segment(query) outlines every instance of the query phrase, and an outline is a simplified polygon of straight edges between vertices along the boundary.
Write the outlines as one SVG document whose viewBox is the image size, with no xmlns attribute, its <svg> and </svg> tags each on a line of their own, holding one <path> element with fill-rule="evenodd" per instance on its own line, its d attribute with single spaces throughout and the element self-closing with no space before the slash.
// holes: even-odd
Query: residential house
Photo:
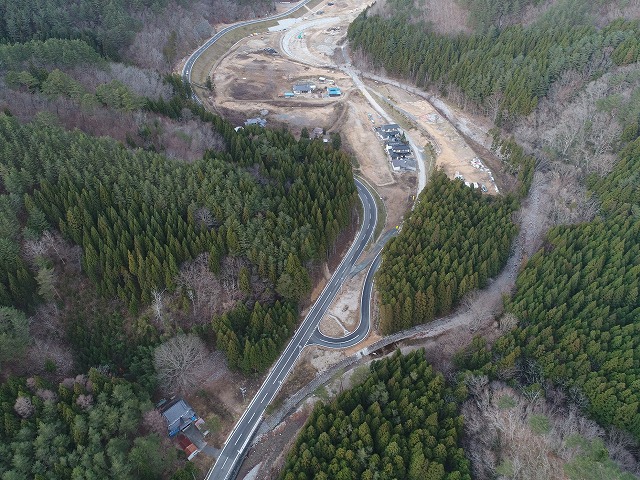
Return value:
<svg viewBox="0 0 640 480">
<path fill-rule="evenodd" d="M 194 410 L 181 398 L 177 398 L 164 405 L 161 413 L 167 423 L 168 431 L 170 438 L 176 435 L 181 431 L 187 428 L 191 423 L 195 422 L 198 418 Z"/>
<path fill-rule="evenodd" d="M 401 134 L 401 130 L 398 124 L 384 124 L 379 127 L 379 131 L 386 133 L 394 133 Z"/>
<path fill-rule="evenodd" d="M 397 142 L 399 138 L 398 134 L 391 132 L 381 132 L 378 128 L 374 128 L 374 130 L 380 139 L 386 143 L 389 142 Z"/>
<path fill-rule="evenodd" d="M 396 124 L 386 124 L 381 126 L 374 129 L 380 139 L 384 141 L 397 141 L 397 139 L 401 137 L 402 133 L 400 127 Z"/>
<path fill-rule="evenodd" d="M 189 461 L 199 453 L 199 451 L 196 446 L 192 442 L 192 441 L 182 434 L 179 434 L 177 438 L 178 443 L 183 451 L 184 451 Z"/>
<path fill-rule="evenodd" d="M 245 122 L 245 126 L 254 125 L 258 125 L 262 127 L 266 127 L 267 121 L 268 120 L 258 117 L 256 118 L 251 118 L 246 120 Z"/>
<path fill-rule="evenodd" d="M 391 163 L 392 167 L 394 171 L 416 171 L 417 167 L 416 161 L 411 157 L 395 157 L 397 158 L 392 158 Z"/>
<path fill-rule="evenodd" d="M 402 142 L 392 141 L 388 141 L 385 148 L 389 153 L 393 153 L 397 154 L 401 156 L 409 156 L 411 153 L 411 149 L 410 145 Z"/>
</svg>

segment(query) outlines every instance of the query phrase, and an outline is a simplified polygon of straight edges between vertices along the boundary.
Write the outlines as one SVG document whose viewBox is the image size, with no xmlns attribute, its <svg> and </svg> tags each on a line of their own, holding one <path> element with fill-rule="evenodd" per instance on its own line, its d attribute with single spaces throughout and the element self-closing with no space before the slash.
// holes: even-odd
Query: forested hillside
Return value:
<svg viewBox="0 0 640 480">
<path fill-rule="evenodd" d="M 299 312 L 313 285 L 311 275 L 329 257 L 339 236 L 355 217 L 357 196 L 348 156 L 319 141 L 297 140 L 285 130 L 249 128 L 236 132 L 231 124 L 192 102 L 190 86 L 174 75 L 167 75 L 179 57 L 212 32 L 211 24 L 267 13 L 274 7 L 270 1 L 209 2 L 191 1 L 94 2 L 45 0 L 37 2 L 0 2 L 0 377 L 1 381 L 0 478 L 193 478 L 194 468 L 180 459 L 150 398 L 191 393 L 213 374 L 230 368 L 252 376 L 267 370 L 296 326 Z M 175 369 L 173 343 L 190 342 L 195 357 Z"/>
<path fill-rule="evenodd" d="M 519 205 L 513 198 L 495 198 L 484 195 L 478 190 L 466 187 L 460 180 L 449 180 L 443 172 L 436 172 L 419 198 L 415 207 L 405 222 L 401 233 L 390 242 L 383 255 L 383 261 L 376 278 L 376 284 L 380 297 L 380 329 L 386 334 L 428 322 L 437 317 L 448 313 L 466 293 L 486 285 L 488 279 L 496 275 L 502 268 L 510 252 L 510 247 L 516 228 L 510 217 Z"/>
<path fill-rule="evenodd" d="M 602 30 L 589 26 L 568 26 L 564 24 L 538 24 L 534 27 L 514 26 L 486 33 L 449 37 L 433 33 L 423 24 L 407 25 L 402 16 L 386 18 L 364 12 L 349 27 L 349 39 L 353 49 L 361 49 L 376 69 L 382 67 L 390 74 L 409 79 L 421 87 L 437 87 L 452 95 L 459 91 L 466 101 L 493 116 L 499 126 L 513 116 L 527 115 L 533 112 L 541 98 L 546 95 L 551 85 L 570 69 L 583 70 L 588 67 L 595 70 L 606 68 L 609 64 L 622 65 L 637 62 L 640 55 L 640 27 L 637 21 L 615 21 Z"/>
<path fill-rule="evenodd" d="M 64 1 L 60 0 L 16 1 L 0 0 L 0 43 L 21 43 L 33 40 L 45 40 L 51 38 L 83 40 L 103 56 L 113 59 L 132 56 L 136 61 L 146 46 L 148 58 L 143 66 L 168 67 L 177 54 L 184 52 L 184 44 L 210 36 L 212 31 L 211 23 L 228 22 L 269 12 L 274 8 L 271 0 L 239 0 L 233 3 L 225 1 L 204 2 L 196 0 L 139 0 L 132 2 L 117 0 L 106 2 L 94 2 L 87 0 Z M 158 56 L 164 56 L 164 64 L 146 65 Z M 172 16 L 174 28 L 166 28 L 166 15 Z M 156 26 L 164 23 L 164 34 L 158 34 Z"/>
<path fill-rule="evenodd" d="M 279 478 L 286 480 L 323 479 L 350 480 L 363 480 L 403 478 L 409 480 L 455 480 L 470 479 L 469 463 L 459 445 L 463 419 L 458 415 L 459 403 L 466 395 L 464 387 L 455 391 L 446 385 L 442 375 L 434 372 L 425 360 L 423 349 L 404 356 L 398 352 L 388 359 L 372 363 L 369 375 L 363 383 L 342 393 L 331 403 L 317 405 L 288 455 L 285 468 Z"/>
<path fill-rule="evenodd" d="M 639 360 L 640 298 L 638 293 L 640 277 L 640 192 L 637 181 L 640 171 L 640 140 L 635 140 L 623 151 L 617 168 L 604 179 L 593 179 L 593 188 L 603 203 L 602 216 L 591 223 L 569 227 L 557 227 L 549 233 L 545 247 L 533 256 L 517 280 L 517 293 L 506 307 L 520 319 L 519 327 L 498 341 L 489 356 L 489 363 L 476 359 L 469 365 L 501 378 L 517 378 L 524 383 L 541 389 L 545 381 L 566 386 L 575 401 L 601 423 L 627 430 L 640 439 Z"/>
<path fill-rule="evenodd" d="M 541 225 L 552 226 L 547 236 L 540 236 L 541 249 L 527 260 L 518 277 L 514 296 L 505 300 L 507 313 L 519 326 L 499 340 L 491 348 L 475 345 L 463 355 L 465 368 L 520 387 L 527 398 L 544 398 L 581 409 L 608 430 L 598 435 L 614 438 L 620 429 L 640 439 L 640 417 L 637 376 L 640 305 L 638 298 L 640 214 L 638 125 L 640 121 L 640 27 L 636 2 L 587 2 L 578 0 L 507 2 L 496 0 L 458 2 L 468 20 L 467 29 L 447 32 L 429 22 L 435 6 L 452 2 L 441 1 L 422 7 L 419 2 L 386 1 L 362 14 L 350 27 L 349 38 L 359 60 L 366 65 L 411 82 L 446 97 L 466 110 L 496 122 L 494 150 L 502 160 L 525 153 L 535 157 L 537 191 L 545 193 Z M 400 285 L 438 261 L 428 256 L 432 245 L 415 242 L 396 249 L 395 241 L 390 248 L 405 266 L 397 277 L 389 264 L 382 267 L 391 283 Z M 440 218 L 440 225 L 454 225 L 460 214 Z M 487 478 L 509 470 L 514 464 L 498 472 L 495 465 L 485 471 Z M 400 324 L 404 312 L 397 306 L 392 316 Z M 411 282 L 405 282 L 403 294 L 411 293 Z M 404 302 L 410 312 L 414 299 Z M 486 460 L 475 456 L 474 464 Z M 387 312 L 381 308 L 381 321 Z M 572 471 L 573 479 L 582 475 Z"/>
<path fill-rule="evenodd" d="M 3 419 L 0 423 L 0 474 L 7 479 L 30 478 L 86 479 L 90 478 L 139 479 L 158 479 L 176 470 L 177 464 L 177 450 L 161 448 L 161 443 L 166 443 L 164 421 L 153 409 L 147 393 L 127 382 L 105 376 L 92 369 L 89 374 L 67 379 L 57 387 L 39 379 L 13 379 L 0 386 L 0 403 Z"/>
<path fill-rule="evenodd" d="M 38 298 L 35 278 L 49 267 L 43 264 L 37 272 L 29 272 L 19 254 L 19 217 L 27 215 L 23 235 L 36 240 L 49 228 L 58 228 L 69 239 L 83 248 L 82 267 L 102 296 L 120 298 L 134 315 L 151 301 L 154 291 L 175 290 L 180 264 L 208 252 L 210 270 L 219 272 L 221 259 L 227 255 L 248 259 L 258 275 L 270 282 L 284 300 L 297 303 L 311 287 L 303 263 L 325 258 L 326 251 L 349 221 L 356 195 L 347 159 L 340 152 L 325 149 L 321 142 L 296 141 L 286 133 L 255 130 L 236 134 L 229 125 L 216 118 L 215 124 L 230 144 L 229 153 L 208 155 L 202 160 L 191 165 L 142 151 L 132 152 L 109 140 L 98 140 L 76 132 L 67 132 L 40 120 L 24 126 L 4 114 L 0 119 L 6 213 L 4 217 L 5 232 L 15 232 L 5 239 L 6 248 L 12 248 L 13 254 L 4 257 L 2 300 L 4 305 L 30 309 Z M 268 335 L 278 335 L 278 346 L 284 341 L 294 322 L 288 321 L 283 335 L 271 330 Z"/>
</svg>

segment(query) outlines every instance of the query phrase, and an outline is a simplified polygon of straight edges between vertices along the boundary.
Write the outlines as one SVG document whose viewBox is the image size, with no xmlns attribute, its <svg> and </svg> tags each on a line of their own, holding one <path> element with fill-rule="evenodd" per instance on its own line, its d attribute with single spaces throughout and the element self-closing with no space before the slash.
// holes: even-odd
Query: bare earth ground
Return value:
<svg viewBox="0 0 640 480">
<path fill-rule="evenodd" d="M 465 138 L 426 100 L 394 86 L 383 84 L 376 84 L 375 89 L 388 97 L 401 108 L 411 114 L 418 122 L 418 128 L 427 132 L 434 142 L 438 151 L 436 166 L 441 168 L 451 179 L 458 173 L 463 176 L 465 181 L 486 185 L 490 193 L 497 193 L 495 189 L 496 185 L 493 176 L 488 167 L 484 169 L 480 168 L 478 155 L 467 142 Z M 425 141 L 417 143 L 424 146 Z"/>
<path fill-rule="evenodd" d="M 326 335 L 336 337 L 341 337 L 355 330 L 360 321 L 360 301 L 362 288 L 367 271 L 368 270 L 364 270 L 346 282 L 338 293 L 334 301 L 321 321 L 320 326 L 320 331 Z"/>
</svg>

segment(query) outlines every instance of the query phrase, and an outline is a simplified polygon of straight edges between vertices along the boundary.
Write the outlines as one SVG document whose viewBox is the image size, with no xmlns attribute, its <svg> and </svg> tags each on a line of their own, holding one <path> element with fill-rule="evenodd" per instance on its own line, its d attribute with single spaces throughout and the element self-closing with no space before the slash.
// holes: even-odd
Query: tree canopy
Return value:
<svg viewBox="0 0 640 480">
<path fill-rule="evenodd" d="M 443 172 L 435 172 L 425 190 L 420 194 L 416 206 L 408 216 L 399 235 L 390 241 L 383 254 L 383 261 L 376 277 L 376 286 L 380 295 L 380 328 L 386 334 L 430 321 L 435 317 L 448 313 L 460 298 L 470 291 L 485 286 L 488 279 L 500 272 L 509 254 L 510 246 L 517 227 L 511 221 L 511 215 L 517 207 L 517 202 L 510 198 L 494 198 L 467 187 L 459 180 L 450 181 Z"/>
<path fill-rule="evenodd" d="M 425 360 L 423 350 L 418 350 L 404 356 L 397 352 L 391 357 L 371 364 L 369 375 L 362 384 L 342 393 L 330 403 L 317 405 L 288 455 L 284 469 L 279 477 L 283 480 L 328 479 L 354 480 L 391 479 L 400 478 L 411 480 L 470 480 L 469 463 L 459 443 L 462 432 L 463 418 L 457 414 L 460 402 L 466 395 L 466 389 L 453 390 L 447 386 L 441 374 L 435 373 Z"/>
<path fill-rule="evenodd" d="M 411 24 L 403 13 L 386 18 L 366 10 L 350 25 L 348 34 L 351 45 L 365 54 L 377 69 L 383 67 L 390 74 L 409 79 L 421 87 L 435 86 L 447 93 L 458 90 L 472 103 L 494 114 L 498 126 L 512 116 L 526 116 L 532 112 L 553 83 L 569 70 L 583 71 L 589 65 L 598 65 L 597 71 L 602 71 L 612 64 L 621 65 L 637 62 L 640 54 L 640 27 L 638 21 L 616 20 L 600 30 L 588 24 L 573 24 L 570 16 L 556 16 L 554 22 L 542 20 L 530 26 L 514 25 L 499 30 L 493 27 L 483 32 L 452 37 L 435 33 L 424 23 Z M 506 3 L 494 0 L 490 2 L 469 2 L 483 6 L 481 10 L 491 16 L 486 3 Z"/>
<path fill-rule="evenodd" d="M 602 179 L 592 178 L 591 185 L 602 201 L 602 215 L 594 221 L 580 225 L 556 227 L 549 232 L 546 245 L 529 260 L 517 279 L 515 296 L 507 304 L 508 310 L 517 316 L 520 322 L 517 328 L 497 341 L 491 352 L 480 346 L 467 355 L 467 368 L 484 371 L 500 378 L 516 378 L 539 389 L 545 380 L 565 386 L 573 402 L 584 408 L 602 425 L 612 425 L 625 430 L 640 438 L 640 400 L 638 396 L 640 381 L 640 345 L 638 332 L 640 328 L 640 283 L 640 219 L 640 192 L 635 181 L 640 171 L 640 140 L 635 140 L 622 151 L 620 161 L 612 173 Z"/>
<path fill-rule="evenodd" d="M 134 438 L 143 427 L 143 414 L 153 408 L 145 392 L 124 381 L 107 377 L 92 369 L 88 376 L 78 376 L 57 386 L 51 385 L 39 378 L 13 379 L 0 385 L 0 409 L 3 420 L 0 424 L 0 474 L 2 478 L 77 479 L 97 478 L 118 479 L 158 478 L 174 463 L 176 450 L 160 450 L 160 438 L 156 432 Z"/>
</svg>

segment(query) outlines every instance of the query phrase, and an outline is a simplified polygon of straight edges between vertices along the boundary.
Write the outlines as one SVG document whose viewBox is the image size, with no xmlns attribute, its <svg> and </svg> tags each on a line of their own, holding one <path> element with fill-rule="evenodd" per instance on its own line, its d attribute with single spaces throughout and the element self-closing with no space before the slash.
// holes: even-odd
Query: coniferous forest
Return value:
<svg viewBox="0 0 640 480">
<path fill-rule="evenodd" d="M 380 294 L 380 329 L 386 334 L 428 322 L 437 317 L 447 314 L 467 292 L 484 287 L 487 281 L 501 270 L 509 254 L 512 240 L 517 228 L 512 222 L 511 215 L 518 207 L 518 202 L 511 197 L 493 198 L 482 194 L 479 190 L 466 187 L 462 181 L 448 179 L 444 173 L 436 172 L 419 198 L 417 205 L 408 217 L 400 234 L 390 242 L 383 256 L 383 262 L 377 274 L 377 287 Z"/>
<path fill-rule="evenodd" d="M 459 403 L 467 395 L 464 386 L 459 390 L 453 390 L 445 384 L 444 378 L 427 363 L 422 349 L 404 356 L 398 351 L 391 357 L 371 364 L 369 374 L 363 383 L 341 394 L 330 403 L 316 406 L 290 452 L 280 478 L 284 480 L 297 480 L 310 479 L 363 480 L 403 478 L 409 480 L 466 480 L 471 478 L 468 461 L 459 443 L 462 431 L 463 419 L 458 414 Z"/>
<path fill-rule="evenodd" d="M 461 364 L 476 374 L 522 386 L 529 395 L 552 395 L 554 388 L 561 388 L 568 403 L 589 415 L 610 432 L 625 431 L 640 439 L 640 414 L 637 373 L 640 302 L 638 295 L 640 245 L 638 190 L 639 161 L 637 83 L 630 82 L 629 95 L 620 88 L 626 75 L 637 77 L 639 26 L 637 18 L 606 20 L 597 16 L 604 4 L 569 1 L 559 2 L 526 26 L 509 20 L 526 10 L 526 5 L 495 1 L 464 3 L 470 13 L 471 33 L 444 35 L 420 20 L 415 2 L 389 1 L 360 15 L 348 30 L 351 44 L 369 66 L 454 99 L 459 105 L 491 117 L 502 130 L 495 129 L 496 151 L 521 158 L 524 150 L 516 141 L 522 137 L 533 154 L 542 179 L 564 174 L 568 183 L 577 179 L 583 189 L 565 200 L 567 211 L 580 209 L 581 195 L 596 208 L 589 215 L 551 218 L 555 225 L 544 238 L 542 248 L 526 262 L 517 279 L 514 297 L 505 299 L 505 308 L 518 325 L 489 348 L 480 341 L 461 356 Z M 449 251 L 444 242 L 457 232 L 441 233 L 474 217 L 474 204 L 460 202 L 460 209 L 447 203 L 442 186 L 429 204 L 424 201 L 438 182 L 438 175 L 404 225 L 403 231 L 390 245 L 378 277 L 381 328 L 389 332 L 405 328 L 449 310 L 437 309 L 440 301 L 448 306 L 463 278 L 466 286 L 479 265 L 471 263 L 464 270 L 462 258 L 476 258 L 484 262 L 494 247 L 507 255 L 509 226 L 497 222 L 491 231 L 490 216 L 482 216 L 491 232 L 476 247 L 460 248 L 478 235 L 476 229 L 466 230 Z M 554 131 L 555 139 L 535 137 L 536 122 L 565 120 L 552 114 L 547 95 L 561 101 L 575 119 L 586 124 L 585 136 L 580 138 L 566 124 Z M 589 160 L 599 154 L 597 142 L 599 116 L 615 126 L 604 150 L 612 159 L 604 169 L 592 169 Z M 533 179 L 533 162 L 524 162 L 517 171 L 524 178 Z M 512 213 L 518 206 L 496 202 L 493 212 Z M 571 108 L 581 95 L 588 114 Z M 506 256 L 490 262 L 499 271 Z M 563 225 L 562 218 L 573 219 L 572 225 Z M 449 290 L 444 289 L 442 279 L 449 279 Z M 517 138 L 498 138 L 513 132 Z M 571 86 L 568 78 L 581 78 Z M 618 98 L 618 107 L 608 108 Z M 539 2 L 522 2 L 536 7 Z M 440 270 L 445 261 L 450 269 Z M 579 145 L 575 154 L 567 151 Z"/>
<path fill-rule="evenodd" d="M 176 335 L 193 332 L 226 355 L 231 368 L 252 375 L 267 370 L 297 325 L 300 307 L 312 288 L 310 269 L 327 260 L 339 235 L 351 224 L 357 201 L 349 156 L 318 141 L 296 139 L 285 130 L 249 128 L 236 132 L 231 124 L 192 102 L 190 86 L 177 77 L 114 62 L 126 55 L 134 37 L 120 34 L 123 27 L 132 35 L 142 26 L 136 18 L 143 12 L 149 21 L 162 14 L 166 2 L 142 2 L 134 6 L 112 1 L 100 16 L 85 2 L 44 2 L 32 7 L 5 1 L 0 8 L 0 121 L 0 364 L 5 382 L 0 388 L 0 477 L 5 478 L 192 478 L 193 466 L 185 464 L 167 438 L 166 425 L 150 401 L 161 386 L 154 362 L 156 348 Z"/>
<path fill-rule="evenodd" d="M 420 87 L 436 87 L 445 91 L 459 89 L 468 101 L 485 111 L 495 110 L 496 125 L 511 124 L 513 117 L 530 115 L 552 85 L 568 70 L 584 71 L 594 59 L 600 70 L 608 67 L 609 62 L 618 65 L 637 63 L 640 53 L 640 27 L 637 21 L 616 20 L 600 30 L 583 21 L 569 2 L 563 2 L 565 9 L 548 15 L 532 26 L 513 25 L 499 30 L 495 26 L 466 35 L 448 36 L 435 33 L 424 24 L 411 22 L 413 2 L 393 2 L 394 14 L 388 17 L 363 12 L 349 27 L 349 39 L 353 48 L 363 51 L 376 69 L 382 67 L 390 74 L 408 79 Z M 480 8 L 487 15 L 490 9 Z"/>
<path fill-rule="evenodd" d="M 0 479 L 192 479 L 197 472 L 167 438 L 166 424 L 150 400 L 186 391 L 169 383 L 156 354 L 178 337 L 193 340 L 203 358 L 215 357 L 233 378 L 254 379 L 270 368 L 296 327 L 320 269 L 356 222 L 358 201 L 349 156 L 333 145 L 278 129 L 238 128 L 193 102 L 191 87 L 172 73 L 181 59 L 214 33 L 213 25 L 262 15 L 275 9 L 270 0 L 0 1 Z M 640 284 L 640 6 L 625 0 L 378 0 L 351 23 L 347 36 L 356 66 L 423 88 L 492 124 L 492 152 L 511 182 L 504 195 L 489 196 L 435 170 L 398 235 L 386 245 L 376 280 L 380 332 L 387 335 L 449 314 L 489 283 L 506 264 L 529 191 L 548 192 L 543 233 L 523 262 L 511 294 L 504 297 L 504 315 L 472 341 L 469 331 L 455 339 L 472 343 L 453 358 L 434 359 L 428 349 L 372 362 L 363 381 L 314 408 L 279 473 L 282 480 L 545 478 L 540 462 L 571 479 L 629 478 L 640 471 Z M 518 462 L 517 450 L 537 457 L 529 466 Z M 485 431 L 488 455 L 478 455 Z M 447 372 L 438 373 L 426 358 Z"/>
<path fill-rule="evenodd" d="M 640 219 L 640 192 L 636 182 L 640 171 L 640 140 L 636 139 L 623 150 L 617 168 L 605 178 L 591 178 L 591 186 L 602 202 L 602 215 L 593 222 L 576 226 L 557 227 L 549 233 L 545 247 L 532 257 L 518 278 L 516 295 L 507 303 L 507 307 L 520 321 L 518 328 L 500 339 L 489 353 L 484 346 L 476 352 L 467 367 L 501 378 L 515 378 L 540 390 L 546 381 L 564 386 L 575 401 L 603 425 L 613 425 L 640 438 L 639 361 L 638 335 L 640 312 L 639 284 L 640 278 Z"/>
<path fill-rule="evenodd" d="M 91 478 L 138 479 L 156 479 L 175 471 L 177 464 L 177 450 L 160 449 L 162 440 L 166 435 L 163 420 L 153 408 L 147 392 L 128 382 L 104 375 L 92 369 L 88 375 L 81 375 L 55 388 L 40 379 L 12 379 L 0 386 L 0 400 L 3 406 L 3 419 L 0 428 L 3 440 L 0 444 L 0 471 L 5 479 L 34 478 L 87 479 Z M 184 471 L 190 476 L 191 466 Z"/>
</svg>

